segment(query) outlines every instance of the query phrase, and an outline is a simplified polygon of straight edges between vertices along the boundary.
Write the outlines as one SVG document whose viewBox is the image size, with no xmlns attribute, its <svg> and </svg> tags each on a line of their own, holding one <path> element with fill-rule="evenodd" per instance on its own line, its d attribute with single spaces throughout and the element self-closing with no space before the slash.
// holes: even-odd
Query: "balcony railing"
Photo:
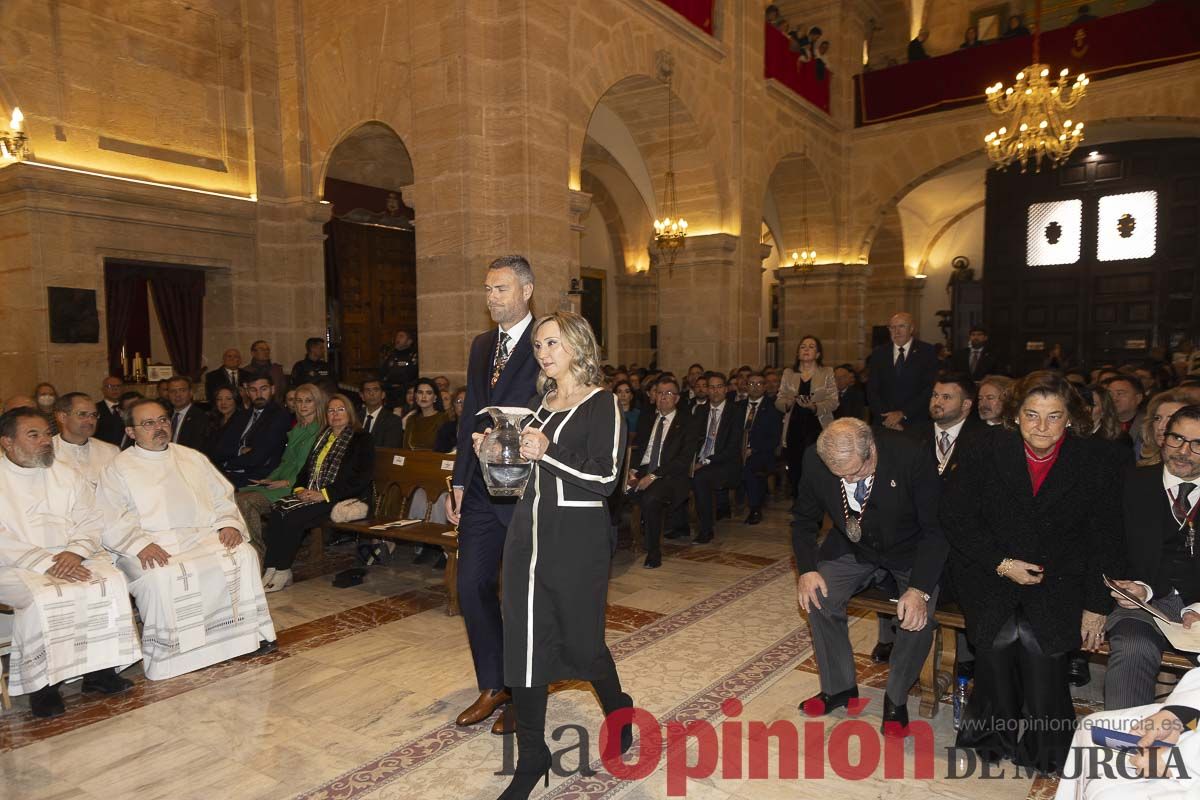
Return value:
<svg viewBox="0 0 1200 800">
<path fill-rule="evenodd" d="M 826 113 L 830 113 L 830 85 L 833 74 L 826 68 L 822 75 L 817 61 L 801 61 L 798 54 L 790 50 L 791 39 L 770 24 L 765 25 L 764 72 L 766 78 L 776 80 Z"/>
</svg>

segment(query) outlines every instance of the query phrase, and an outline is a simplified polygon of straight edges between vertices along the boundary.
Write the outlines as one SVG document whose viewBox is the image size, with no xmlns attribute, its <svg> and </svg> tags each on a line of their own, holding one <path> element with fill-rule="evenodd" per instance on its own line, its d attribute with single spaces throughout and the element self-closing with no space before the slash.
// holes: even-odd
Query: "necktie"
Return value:
<svg viewBox="0 0 1200 800">
<path fill-rule="evenodd" d="M 977 368 L 980 356 L 980 351 L 972 348 L 969 361 L 969 369 L 973 376 Z"/>
<path fill-rule="evenodd" d="M 1176 496 L 1173 502 L 1172 509 L 1174 515 L 1178 523 L 1182 526 L 1186 521 L 1191 508 L 1188 499 L 1191 493 L 1197 485 L 1193 483 L 1181 483 L 1178 488 Z"/>
<path fill-rule="evenodd" d="M 939 454 L 943 458 L 945 458 L 950 449 L 952 443 L 948 431 L 942 431 L 938 443 Z"/>
<path fill-rule="evenodd" d="M 868 497 L 868 486 L 867 479 L 865 478 L 857 483 L 854 493 L 854 498 L 860 508 L 860 513 Z"/>
<path fill-rule="evenodd" d="M 899 347 L 898 355 L 895 362 L 895 371 L 897 374 L 901 372 L 905 364 L 905 346 Z"/>
<path fill-rule="evenodd" d="M 758 402 L 750 402 L 748 405 L 743 434 L 742 451 L 745 459 L 749 445 L 749 438 L 756 414 L 758 405 Z"/>
<path fill-rule="evenodd" d="M 660 414 L 655 424 L 655 431 L 652 440 L 650 454 L 649 471 L 652 472 L 660 466 L 661 448 L 665 423 L 665 416 Z"/>
<path fill-rule="evenodd" d="M 237 371 L 232 369 L 228 371 L 230 384 L 235 387 L 237 386 Z"/>
<path fill-rule="evenodd" d="M 240 446 L 245 448 L 247 437 L 257 422 L 261 413 L 261 409 L 255 409 L 250 420 L 243 432 L 240 441 Z"/>
<path fill-rule="evenodd" d="M 712 454 L 715 448 L 715 439 L 717 434 L 719 422 L 719 417 L 716 409 L 710 408 L 709 413 L 709 419 L 706 437 L 701 450 L 698 460 L 702 462 L 707 460 Z"/>
<path fill-rule="evenodd" d="M 172 441 L 177 442 L 183 418 L 184 417 L 183 412 L 177 411 L 174 416 Z"/>
<path fill-rule="evenodd" d="M 509 346 L 510 336 L 505 332 L 501 330 L 499 334 L 493 372 L 491 379 L 491 386 L 494 387 L 498 381 L 502 371 L 510 355 Z"/>
<path fill-rule="evenodd" d="M 367 422 L 365 430 L 369 435 L 373 429 L 373 424 L 376 418 L 374 414 L 368 414 L 367 418 Z"/>
</svg>

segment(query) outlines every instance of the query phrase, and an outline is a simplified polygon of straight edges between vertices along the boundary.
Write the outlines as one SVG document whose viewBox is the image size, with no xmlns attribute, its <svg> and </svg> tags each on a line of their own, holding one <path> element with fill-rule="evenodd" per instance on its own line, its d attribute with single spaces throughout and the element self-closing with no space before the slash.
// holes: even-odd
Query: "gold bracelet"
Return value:
<svg viewBox="0 0 1200 800">
<path fill-rule="evenodd" d="M 996 574 L 1002 577 L 1006 577 L 1014 562 L 1014 560 L 1010 558 L 1004 558 L 996 568 Z"/>
</svg>

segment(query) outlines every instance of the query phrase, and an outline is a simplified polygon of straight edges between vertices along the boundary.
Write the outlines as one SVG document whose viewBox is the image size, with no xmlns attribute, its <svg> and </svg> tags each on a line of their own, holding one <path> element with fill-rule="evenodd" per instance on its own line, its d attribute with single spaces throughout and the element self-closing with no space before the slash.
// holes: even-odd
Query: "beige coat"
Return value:
<svg viewBox="0 0 1200 800">
<path fill-rule="evenodd" d="M 822 428 L 827 427 L 833 420 L 833 413 L 839 403 L 839 398 L 834 377 L 834 371 L 832 367 L 818 366 L 813 374 L 810 385 L 816 413 Z M 799 373 L 788 367 L 783 373 L 779 392 L 776 399 L 776 408 L 785 413 L 791 409 L 796 397 L 801 381 Z"/>
</svg>

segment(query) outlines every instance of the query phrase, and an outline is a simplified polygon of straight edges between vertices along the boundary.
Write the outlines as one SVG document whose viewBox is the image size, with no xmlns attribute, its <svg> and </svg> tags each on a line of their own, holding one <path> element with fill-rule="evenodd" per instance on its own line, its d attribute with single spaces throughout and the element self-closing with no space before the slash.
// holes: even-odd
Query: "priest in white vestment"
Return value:
<svg viewBox="0 0 1200 800">
<path fill-rule="evenodd" d="M 1197 729 L 1200 718 L 1200 667 L 1187 671 L 1163 703 L 1095 713 L 1086 716 L 1077 729 L 1064 773 L 1069 776 L 1060 780 L 1055 798 L 1059 800 L 1192 800 L 1200 796 L 1200 733 Z M 1123 757 L 1124 764 L 1119 768 L 1111 757 L 1105 767 L 1097 767 L 1100 754 L 1093 752 L 1093 728 L 1104 728 L 1138 736 L 1140 749 Z"/>
<path fill-rule="evenodd" d="M 5 455 L 0 461 L 0 602 L 14 608 L 9 687 L 13 695 L 28 694 L 35 717 L 57 716 L 65 711 L 58 684 L 83 675 L 82 691 L 115 694 L 132 685 L 115 672 L 141 659 L 126 582 L 101 545 L 102 518 L 94 502 L 93 488 L 78 471 L 55 459 L 48 420 L 32 408 L 19 408 L 0 416 L 0 445 Z"/>
<path fill-rule="evenodd" d="M 86 393 L 74 392 L 62 396 L 55 402 L 55 416 L 59 433 L 53 437 L 54 454 L 57 461 L 66 463 L 82 473 L 94 491 L 98 484 L 100 473 L 120 451 L 116 446 L 104 441 L 94 438 L 99 416 L 96 405 Z"/>
<path fill-rule="evenodd" d="M 199 451 L 171 443 L 171 418 L 158 400 L 144 399 L 133 402 L 126 413 L 126 433 L 136 444 L 119 454 L 101 474 L 97 503 L 104 514 L 103 544 L 117 556 L 117 566 L 126 574 L 143 622 L 142 644 L 146 677 L 154 680 L 165 679 L 246 654 L 274 651 L 276 636 L 266 602 L 257 555 L 248 542 L 246 527 L 235 503 L 233 487 Z"/>
</svg>

